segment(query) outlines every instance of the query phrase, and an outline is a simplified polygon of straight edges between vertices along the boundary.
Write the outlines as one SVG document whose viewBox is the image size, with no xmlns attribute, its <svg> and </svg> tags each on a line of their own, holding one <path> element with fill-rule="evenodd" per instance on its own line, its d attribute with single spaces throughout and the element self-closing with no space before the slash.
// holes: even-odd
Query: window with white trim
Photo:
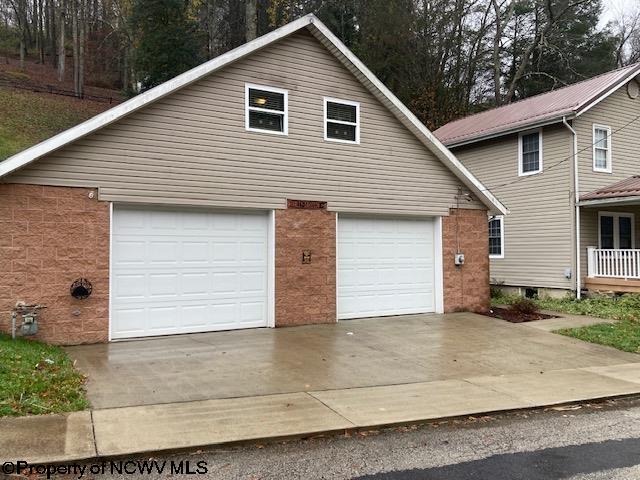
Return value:
<svg viewBox="0 0 640 480">
<path fill-rule="evenodd" d="M 593 124 L 593 169 L 595 172 L 599 172 L 612 173 L 611 143 L 611 128 L 607 126 L 597 125 Z"/>
<path fill-rule="evenodd" d="M 504 258 L 504 216 L 500 215 L 501 216 L 495 216 L 489 217 L 489 254 L 490 258 Z"/>
<path fill-rule="evenodd" d="M 245 125 L 247 130 L 252 131 L 285 135 L 288 133 L 288 91 L 271 87 L 247 84 L 245 88 Z"/>
<path fill-rule="evenodd" d="M 334 99 L 324 97 L 324 106 L 325 140 L 348 143 L 359 143 L 360 139 L 359 124 L 359 103 L 350 101 Z"/>
<path fill-rule="evenodd" d="M 599 248 L 604 249 L 633 249 L 635 244 L 635 223 L 633 213 L 611 212 L 598 212 L 598 220 Z"/>
<path fill-rule="evenodd" d="M 543 168 L 542 141 L 542 130 L 538 130 L 531 132 L 524 132 L 519 134 L 519 175 L 522 176 L 535 174 L 541 172 Z"/>
</svg>

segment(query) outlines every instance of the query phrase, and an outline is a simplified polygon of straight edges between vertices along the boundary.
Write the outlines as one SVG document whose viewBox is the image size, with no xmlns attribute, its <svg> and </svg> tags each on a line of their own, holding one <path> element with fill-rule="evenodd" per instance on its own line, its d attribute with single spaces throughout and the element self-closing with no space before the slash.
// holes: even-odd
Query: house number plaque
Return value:
<svg viewBox="0 0 640 480">
<path fill-rule="evenodd" d="M 287 199 L 287 208 L 294 209 L 304 209 L 321 210 L 325 210 L 327 207 L 327 202 L 319 201 L 301 200 L 297 200 Z"/>
</svg>

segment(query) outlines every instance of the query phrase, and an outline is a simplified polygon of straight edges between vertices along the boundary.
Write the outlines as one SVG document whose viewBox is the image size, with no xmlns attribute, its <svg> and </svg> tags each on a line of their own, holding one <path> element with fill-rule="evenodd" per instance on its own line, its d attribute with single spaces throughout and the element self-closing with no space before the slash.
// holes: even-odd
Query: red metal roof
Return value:
<svg viewBox="0 0 640 480">
<path fill-rule="evenodd" d="M 522 130 L 529 126 L 559 119 L 576 113 L 596 99 L 622 84 L 628 79 L 640 73 L 640 63 L 637 63 L 552 91 L 466 117 L 450 122 L 433 132 L 444 145 L 454 145 L 479 140 L 486 137 L 508 132 Z"/>
<path fill-rule="evenodd" d="M 640 175 L 635 175 L 628 178 L 603 188 L 580 196 L 580 201 L 591 200 L 616 198 L 625 197 L 640 196 Z"/>
</svg>

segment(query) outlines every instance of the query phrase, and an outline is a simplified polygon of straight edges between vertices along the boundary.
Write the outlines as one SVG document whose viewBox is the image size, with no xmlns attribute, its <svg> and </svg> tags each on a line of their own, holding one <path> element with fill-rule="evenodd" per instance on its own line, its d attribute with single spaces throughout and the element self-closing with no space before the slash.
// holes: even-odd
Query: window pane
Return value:
<svg viewBox="0 0 640 480">
<path fill-rule="evenodd" d="M 526 173 L 539 170 L 540 168 L 539 160 L 540 156 L 540 140 L 538 132 L 533 134 L 523 135 L 522 138 L 522 169 L 523 173 Z"/>
<path fill-rule="evenodd" d="M 283 114 L 274 114 L 251 110 L 249 113 L 249 124 L 250 128 L 262 129 L 265 130 L 283 132 Z"/>
<path fill-rule="evenodd" d="M 357 119 L 356 110 L 356 106 L 343 104 L 332 102 L 327 102 L 327 119 L 348 122 L 356 123 Z"/>
<path fill-rule="evenodd" d="M 501 234 L 502 226 L 502 221 L 498 218 L 494 218 L 489 221 L 489 255 L 502 255 L 502 238 Z"/>
<path fill-rule="evenodd" d="M 619 248 L 624 249 L 629 249 L 633 248 L 632 243 L 632 234 L 631 217 L 619 217 L 619 236 L 620 244 Z"/>
<path fill-rule="evenodd" d="M 352 125 L 340 124 L 329 122 L 327 122 L 327 137 L 330 138 L 335 139 L 352 141 L 356 141 L 356 126 Z"/>
<path fill-rule="evenodd" d="M 607 150 L 599 149 L 601 148 L 596 148 L 595 151 L 595 164 L 596 168 L 605 169 L 608 167 L 607 164 Z"/>
<path fill-rule="evenodd" d="M 609 216 L 600 216 L 600 242 L 601 248 L 606 249 L 614 249 L 614 226 L 613 217 Z"/>
<path fill-rule="evenodd" d="M 600 147 L 606 149 L 608 148 L 608 131 L 604 129 L 595 129 L 595 143 L 597 147 Z"/>
<path fill-rule="evenodd" d="M 532 133 L 534 134 L 523 135 L 522 138 L 523 153 L 534 152 L 539 152 L 539 133 Z"/>
<path fill-rule="evenodd" d="M 539 152 L 533 152 L 529 153 L 523 153 L 522 162 L 522 169 L 524 173 L 535 171 L 539 170 Z"/>
<path fill-rule="evenodd" d="M 284 111 L 284 94 L 255 89 L 249 89 L 249 106 L 259 108 L 263 108 L 273 110 Z"/>
</svg>

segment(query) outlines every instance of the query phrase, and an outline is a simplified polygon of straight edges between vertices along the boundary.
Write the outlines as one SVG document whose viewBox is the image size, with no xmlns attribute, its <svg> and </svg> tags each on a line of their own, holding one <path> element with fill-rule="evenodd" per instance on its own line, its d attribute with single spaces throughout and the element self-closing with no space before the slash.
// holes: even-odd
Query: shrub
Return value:
<svg viewBox="0 0 640 480">
<path fill-rule="evenodd" d="M 520 298 L 512 303 L 509 308 L 511 312 L 515 314 L 524 315 L 529 315 L 538 313 L 539 309 L 538 305 L 532 300 L 527 298 Z"/>
</svg>

